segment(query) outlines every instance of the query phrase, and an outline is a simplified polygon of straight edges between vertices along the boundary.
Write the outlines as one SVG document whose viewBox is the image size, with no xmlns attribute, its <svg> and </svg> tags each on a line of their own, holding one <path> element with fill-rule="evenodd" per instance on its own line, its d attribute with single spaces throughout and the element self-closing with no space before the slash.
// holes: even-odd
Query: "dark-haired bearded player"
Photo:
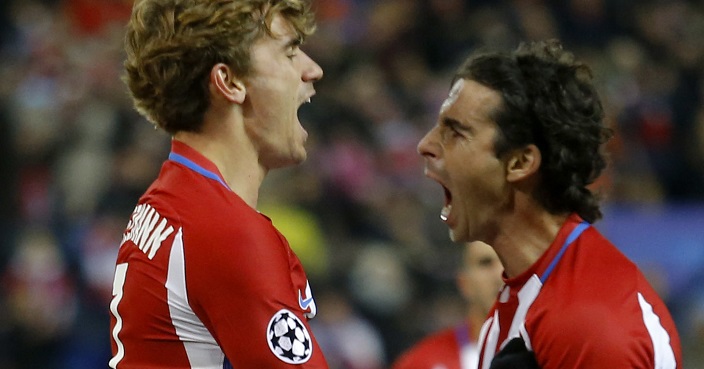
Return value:
<svg viewBox="0 0 704 369">
<path fill-rule="evenodd" d="M 305 143 L 307 135 L 297 117 L 297 109 L 314 94 L 313 83 L 322 77 L 322 69 L 298 46 L 314 29 L 313 16 L 306 0 L 137 0 L 126 36 L 126 80 L 138 111 L 172 136 L 172 150 L 158 177 L 142 197 L 132 215 L 119 250 L 111 305 L 112 368 L 191 368 L 208 369 L 247 368 L 328 368 L 307 321 L 316 314 L 316 305 L 300 262 L 270 220 L 256 210 L 260 185 L 269 170 L 301 163 L 306 157 Z"/>
<path fill-rule="evenodd" d="M 562 48 L 557 40 L 522 45 L 513 52 L 482 53 L 471 56 L 456 73 L 449 96 L 443 105 L 437 123 L 420 142 L 418 148 L 426 163 L 425 175 L 443 185 L 447 200 L 440 216 L 450 229 L 451 238 L 457 242 L 480 240 L 493 246 L 503 264 L 505 284 L 481 331 L 479 368 L 603 369 L 608 368 L 670 369 L 682 367 L 680 339 L 667 308 L 639 270 L 591 225 L 601 217 L 597 197 L 587 188 L 606 166 L 601 150 L 611 132 L 603 126 L 603 109 L 592 84 L 590 70 Z"/>
</svg>

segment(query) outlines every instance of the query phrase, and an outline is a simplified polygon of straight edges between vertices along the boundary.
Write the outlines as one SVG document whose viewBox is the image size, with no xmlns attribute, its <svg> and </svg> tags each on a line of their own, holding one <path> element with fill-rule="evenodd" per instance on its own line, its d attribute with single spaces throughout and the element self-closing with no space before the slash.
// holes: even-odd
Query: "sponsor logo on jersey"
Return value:
<svg viewBox="0 0 704 369">
<path fill-rule="evenodd" d="M 304 299 L 301 297 L 300 290 L 299 291 L 299 304 L 301 308 L 305 310 L 308 309 L 312 302 L 313 303 L 314 301 L 312 297 L 311 297 Z"/>
<path fill-rule="evenodd" d="M 309 282 L 307 282 L 304 294 L 302 294 L 300 288 L 298 291 L 298 299 L 299 305 L 304 312 L 304 314 L 307 318 L 312 319 L 317 313 L 317 308 L 314 300 L 312 294 Z"/>
<path fill-rule="evenodd" d="M 273 354 L 280 360 L 290 364 L 301 364 L 307 362 L 312 355 L 313 347 L 311 338 L 303 322 L 293 313 L 286 309 L 282 309 L 273 315 L 267 327 L 267 343 Z"/>
<path fill-rule="evenodd" d="M 124 245 L 126 241 L 132 241 L 139 249 L 145 253 L 151 261 L 163 242 L 174 230 L 173 226 L 169 225 L 167 219 L 163 217 L 152 207 L 148 204 L 139 204 L 133 212 L 124 235 L 120 246 Z"/>
</svg>

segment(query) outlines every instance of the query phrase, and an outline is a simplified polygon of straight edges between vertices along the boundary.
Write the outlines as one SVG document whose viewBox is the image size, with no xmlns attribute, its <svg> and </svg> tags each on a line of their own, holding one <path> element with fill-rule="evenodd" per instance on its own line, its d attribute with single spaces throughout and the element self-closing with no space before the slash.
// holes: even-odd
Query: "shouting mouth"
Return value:
<svg viewBox="0 0 704 369">
<path fill-rule="evenodd" d="M 443 185 L 444 194 L 445 202 L 443 207 L 441 211 L 440 218 L 444 223 L 448 220 L 452 207 L 451 201 L 452 199 L 452 194 L 448 188 Z"/>
</svg>

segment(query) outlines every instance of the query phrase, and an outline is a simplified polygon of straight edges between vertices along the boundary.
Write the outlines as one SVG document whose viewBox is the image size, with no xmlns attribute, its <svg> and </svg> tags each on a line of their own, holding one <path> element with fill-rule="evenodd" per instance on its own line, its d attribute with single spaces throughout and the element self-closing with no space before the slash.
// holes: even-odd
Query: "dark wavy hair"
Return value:
<svg viewBox="0 0 704 369">
<path fill-rule="evenodd" d="M 124 80 L 129 87 L 136 109 L 150 121 L 171 134 L 181 131 L 200 131 L 204 114 L 210 102 L 208 88 L 210 70 L 216 63 L 226 63 L 239 77 L 247 77 L 251 70 L 250 49 L 256 40 L 265 35 L 272 35 L 270 27 L 274 15 L 281 14 L 293 27 L 302 40 L 315 31 L 315 20 L 308 0 L 137 0 L 134 5 L 131 18 L 126 28 L 125 43 L 126 59 Z"/>
<path fill-rule="evenodd" d="M 612 136 L 612 131 L 603 125 L 604 113 L 600 99 L 592 82 L 593 77 L 590 68 L 584 63 L 576 61 L 572 53 L 564 50 L 558 40 L 523 43 L 512 52 L 479 52 L 470 56 L 456 72 L 454 80 L 461 79 L 473 80 L 500 93 L 503 102 L 493 113 L 492 118 L 500 128 L 495 143 L 496 155 L 500 157 L 510 150 L 532 144 L 536 145 L 541 152 L 542 162 L 539 170 L 541 182 L 533 194 L 539 203 L 552 213 L 576 212 L 584 219 L 592 223 L 602 217 L 598 196 L 588 188 L 598 177 L 606 166 L 603 144 Z"/>
</svg>

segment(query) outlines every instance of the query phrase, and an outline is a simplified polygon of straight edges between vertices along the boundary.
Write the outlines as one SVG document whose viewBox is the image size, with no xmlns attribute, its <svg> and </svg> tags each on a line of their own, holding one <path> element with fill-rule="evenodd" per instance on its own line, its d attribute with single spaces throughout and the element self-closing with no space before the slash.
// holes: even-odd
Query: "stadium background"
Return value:
<svg viewBox="0 0 704 369">
<path fill-rule="evenodd" d="M 445 226 L 437 219 L 442 200 L 440 188 L 422 176 L 422 164 L 414 147 L 432 123 L 447 92 L 452 71 L 469 50 L 485 44 L 513 48 L 519 40 L 557 37 L 593 66 L 607 110 L 608 122 L 618 133 L 610 145 L 610 168 L 596 186 L 606 194 L 605 220 L 597 224 L 626 254 L 639 263 L 671 308 L 684 341 L 686 369 L 704 368 L 704 9 L 704 1 L 663 0 L 467 1 L 457 0 L 317 0 L 319 31 L 304 47 L 324 68 L 326 76 L 317 86 L 318 95 L 300 113 L 309 133 L 309 159 L 303 166 L 272 173 L 265 183 L 260 210 L 272 217 L 305 263 L 321 311 L 313 328 L 334 369 L 371 369 L 385 367 L 405 348 L 424 334 L 462 319 L 463 309 L 452 280 L 459 258 L 459 247 L 448 243 Z M 0 329 L 0 368 L 103 368 L 109 357 L 108 308 L 114 261 L 121 233 L 138 197 L 155 176 L 170 147 L 167 135 L 155 130 L 134 112 L 120 80 L 122 27 L 132 4 L 127 0 L 1 0 L 0 5 Z"/>
</svg>

